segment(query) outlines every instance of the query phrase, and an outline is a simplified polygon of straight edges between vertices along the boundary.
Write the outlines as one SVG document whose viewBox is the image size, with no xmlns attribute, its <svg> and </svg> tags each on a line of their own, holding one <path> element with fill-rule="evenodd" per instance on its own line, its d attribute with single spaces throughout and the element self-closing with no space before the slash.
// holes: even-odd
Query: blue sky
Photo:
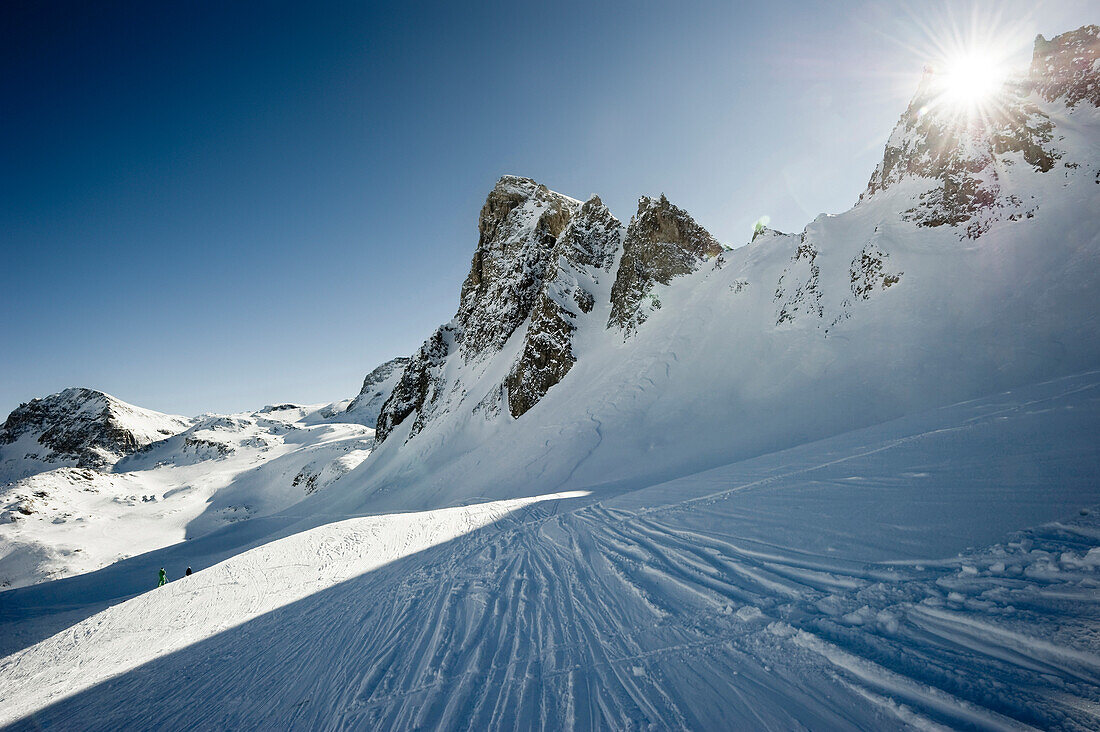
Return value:
<svg viewBox="0 0 1100 732">
<path fill-rule="evenodd" d="M 597 192 L 621 219 L 628 220 L 640 195 L 665 193 L 727 244 L 740 245 L 763 214 L 782 230 L 799 230 L 818 213 L 843 211 L 857 199 L 926 63 L 946 39 L 992 33 L 1024 68 L 1035 33 L 1049 36 L 1100 19 L 1095 2 L 668 2 L 294 3 L 188 2 L 8 3 L 0 12 L 0 223 L 2 322 L 0 329 L 0 414 L 28 399 L 75 385 L 102 389 L 141 406 L 177 413 L 244 410 L 280 401 L 323 402 L 354 395 L 364 374 L 384 359 L 412 352 L 453 310 L 477 240 L 476 217 L 487 192 L 503 173 L 523 174 L 580 199 Z"/>
</svg>

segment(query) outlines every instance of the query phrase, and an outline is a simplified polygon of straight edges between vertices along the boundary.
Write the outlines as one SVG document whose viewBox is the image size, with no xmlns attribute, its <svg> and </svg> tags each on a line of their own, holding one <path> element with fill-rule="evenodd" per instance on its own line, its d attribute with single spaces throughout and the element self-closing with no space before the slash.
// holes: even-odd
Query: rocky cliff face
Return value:
<svg viewBox="0 0 1100 732">
<path fill-rule="evenodd" d="M 186 419 L 139 408 L 98 391 L 82 388 L 70 388 L 58 393 L 25 403 L 11 413 L 0 430 L 0 448 L 3 452 L 4 463 L 22 464 L 41 463 L 102 469 L 114 464 L 120 458 L 152 443 L 183 431 L 192 423 Z"/>
<path fill-rule="evenodd" d="M 578 359 L 572 346 L 579 321 L 594 311 L 600 283 L 609 280 L 620 249 L 623 253 L 611 290 L 609 327 L 618 326 L 629 334 L 645 321 L 649 307 L 659 307 L 652 288 L 695 270 L 703 260 L 723 251 L 717 240 L 665 197 L 643 199 L 627 230 L 595 195 L 583 205 L 529 179 L 504 176 L 490 193 L 479 218 L 479 240 L 470 272 L 462 287 L 460 307 L 453 321 L 435 333 L 410 361 L 378 417 L 378 440 L 385 440 L 396 426 L 415 413 L 409 436 L 417 434 L 434 418 L 466 398 L 473 372 L 445 377 L 447 360 L 454 355 L 464 364 L 477 363 L 498 355 L 518 328 L 524 325 L 523 339 L 503 381 L 489 391 L 473 409 L 491 417 L 500 412 L 504 403 L 514 419 L 524 414 L 561 381 Z"/>
<path fill-rule="evenodd" d="M 621 240 L 622 226 L 597 196 L 593 196 L 581 208 L 559 238 L 552 254 L 553 274 L 544 281 L 525 336 L 522 350 L 506 378 L 507 400 L 511 415 L 518 418 L 538 402 L 549 390 L 562 379 L 576 361 L 572 343 L 578 319 L 592 312 L 595 302 L 597 286 L 603 278 L 609 277 Z"/>
<path fill-rule="evenodd" d="M 612 307 L 608 327 L 616 326 L 623 329 L 628 335 L 647 319 L 646 309 L 660 307 L 660 300 L 653 291 L 653 286 L 658 283 L 666 285 L 674 278 L 694 271 L 705 258 L 720 255 L 722 248 L 716 239 L 698 224 L 683 210 L 672 205 L 663 194 L 659 199 L 644 197 L 640 199 L 637 214 L 631 219 L 623 246 L 623 254 L 611 294 Z"/>
<path fill-rule="evenodd" d="M 552 191 L 530 179 L 504 175 L 489 194 L 479 216 L 479 237 L 470 272 L 461 288 L 459 309 L 451 323 L 440 328 L 413 357 L 379 413 L 377 432 L 378 440 L 385 440 L 397 425 L 416 412 L 409 436 L 415 435 L 430 421 L 437 410 L 446 409 L 444 396 L 453 392 L 460 401 L 465 395 L 460 377 L 448 384 L 443 377 L 444 363 L 454 353 L 465 363 L 480 361 L 497 354 L 521 324 L 528 320 L 543 296 L 548 279 L 554 279 L 563 250 L 559 245 L 559 238 L 581 206 L 581 202 Z"/>
<path fill-rule="evenodd" d="M 384 363 L 372 370 L 365 378 L 359 394 L 349 403 L 341 418 L 348 419 L 372 428 L 376 426 L 382 406 L 389 397 L 411 359 L 407 357 L 398 357 Z"/>
<path fill-rule="evenodd" d="M 943 102 L 938 76 L 932 71 L 926 73 L 918 91 L 887 142 L 883 160 L 873 173 L 861 201 L 906 180 L 928 179 L 929 185 L 919 196 L 918 204 L 905 212 L 906 218 L 920 225 L 932 227 L 968 223 L 962 234 L 967 238 L 978 238 L 997 220 L 1029 217 L 1034 214 L 1034 203 L 1003 189 L 1002 176 L 1013 165 L 1025 165 L 1041 172 L 1049 171 L 1062 154 L 1054 144 L 1052 122 L 1025 94 L 1025 84 L 1006 85 L 998 99 L 977 115 L 958 110 Z"/>
<path fill-rule="evenodd" d="M 1029 76 L 1035 90 L 1043 99 L 1051 102 L 1062 99 L 1068 107 L 1074 107 L 1083 101 L 1100 107 L 1100 25 L 1091 25 L 1059 35 L 1048 41 L 1040 34 L 1036 40 Z"/>
<path fill-rule="evenodd" d="M 479 239 L 469 274 L 462 286 L 459 309 L 454 321 L 460 328 L 462 351 L 467 360 L 489 351 L 499 350 L 532 310 L 553 259 L 558 238 L 580 206 L 580 202 L 552 191 L 530 179 L 504 175 L 490 193 L 482 209 L 479 220 Z"/>
<path fill-rule="evenodd" d="M 1038 203 L 1006 186 L 1006 178 L 1023 166 L 1044 174 L 1061 164 L 1070 169 L 1077 167 L 1073 161 L 1063 161 L 1064 152 L 1059 148 L 1050 116 L 1038 108 L 1038 103 L 1061 101 L 1070 109 L 1081 103 L 1100 105 L 1100 26 L 1087 26 L 1047 41 L 1039 35 L 1028 76 L 1011 80 L 978 110 L 960 110 L 946 100 L 942 77 L 934 70 L 927 70 L 917 93 L 889 138 L 882 161 L 873 173 L 861 201 L 906 180 L 926 179 L 930 184 L 919 196 L 918 204 L 905 212 L 905 218 L 927 227 L 965 225 L 960 232 L 962 238 L 978 239 L 996 221 L 1034 217 Z"/>
<path fill-rule="evenodd" d="M 504 377 L 471 408 L 491 419 L 505 407 L 514 419 L 526 413 L 563 379 L 577 360 L 573 340 L 582 319 L 593 313 L 599 296 L 612 312 L 606 327 L 618 326 L 629 334 L 645 321 L 649 307 L 659 307 L 652 288 L 695 270 L 704 259 L 721 253 L 721 245 L 684 211 L 665 199 L 641 198 L 638 212 L 626 230 L 597 196 L 582 204 L 528 179 L 504 176 L 489 195 L 479 220 L 479 240 L 470 273 L 462 287 L 460 309 L 451 323 L 438 330 L 412 359 L 378 417 L 378 440 L 385 440 L 396 426 L 415 413 L 409 436 L 415 435 L 432 420 L 464 400 L 479 374 L 458 366 L 448 371 L 447 362 L 452 356 L 475 369 L 489 368 L 480 363 L 498 355 L 521 325 L 523 337 Z M 608 304 L 607 285 L 620 250 L 622 255 Z"/>
<path fill-rule="evenodd" d="M 413 414 L 417 414 L 409 437 L 418 433 L 431 417 L 435 405 L 443 393 L 443 384 L 442 372 L 447 358 L 455 349 L 455 327 L 449 324 L 439 328 L 420 348 L 409 361 L 388 398 L 383 405 L 377 420 L 376 439 L 380 442 L 385 440 L 396 426 Z"/>
</svg>

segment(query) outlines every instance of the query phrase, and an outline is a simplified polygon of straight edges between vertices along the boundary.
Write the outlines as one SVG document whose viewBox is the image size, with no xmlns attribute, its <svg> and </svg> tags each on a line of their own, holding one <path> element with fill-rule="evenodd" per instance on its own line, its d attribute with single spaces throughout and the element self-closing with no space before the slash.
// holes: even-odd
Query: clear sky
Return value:
<svg viewBox="0 0 1100 732">
<path fill-rule="evenodd" d="M 926 63 L 950 39 L 990 34 L 1012 49 L 1011 62 L 1026 67 L 1035 33 L 1048 36 L 1100 19 L 1096 0 L 1049 2 L 572 2 L 211 2 L 29 2 L 2 3 L 0 27 L 0 418 L 24 400 L 76 385 L 98 388 L 141 406 L 178 413 L 245 410 L 281 401 L 324 402 L 355 395 L 364 374 L 383 359 L 410 353 L 453 313 L 477 238 L 476 220 L 483 199 L 501 173 L 523 174 L 580 199 L 596 193 L 626 222 L 640 195 L 665 193 L 727 244 L 741 245 L 762 214 L 778 229 L 798 231 L 818 213 L 845 211 L 861 192 Z"/>
</svg>

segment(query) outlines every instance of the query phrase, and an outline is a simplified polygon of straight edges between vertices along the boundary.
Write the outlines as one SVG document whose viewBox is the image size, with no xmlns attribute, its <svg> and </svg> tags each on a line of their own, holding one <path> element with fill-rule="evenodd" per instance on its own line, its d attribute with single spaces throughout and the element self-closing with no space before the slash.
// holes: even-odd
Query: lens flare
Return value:
<svg viewBox="0 0 1100 732">
<path fill-rule="evenodd" d="M 1006 76 L 1003 65 L 997 62 L 991 54 L 978 51 L 971 51 L 948 60 L 944 65 L 939 80 L 945 103 L 965 107 L 979 107 L 992 98 L 1003 86 Z"/>
</svg>

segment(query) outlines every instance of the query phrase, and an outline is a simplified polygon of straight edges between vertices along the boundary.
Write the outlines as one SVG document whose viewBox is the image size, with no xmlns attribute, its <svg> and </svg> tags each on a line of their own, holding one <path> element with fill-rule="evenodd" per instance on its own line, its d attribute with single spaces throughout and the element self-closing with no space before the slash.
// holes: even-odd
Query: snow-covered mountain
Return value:
<svg viewBox="0 0 1100 732">
<path fill-rule="evenodd" d="M 101 392 L 83 388 L 71 388 L 55 394 L 23 404 L 11 413 L 0 429 L 0 482 L 15 480 L 51 467 L 70 466 L 101 469 L 108 468 L 122 457 L 154 442 L 178 433 L 189 426 L 190 420 L 133 406 Z"/>
<path fill-rule="evenodd" d="M 247 414 L 176 420 L 164 433 L 100 444 L 101 426 L 79 438 L 110 458 L 86 468 L 68 447 L 50 457 L 4 458 L 18 480 L 3 490 L 10 521 L 0 525 L 0 569 L 26 582 L 104 567 L 95 572 L 2 593 L 0 620 L 11 639 L 0 645 L 0 721 L 205 726 L 553 727 L 1093 728 L 1100 694 L 1100 644 L 1094 631 L 1100 564 L 1100 399 L 1100 26 L 1088 26 L 1036 44 L 1033 64 L 974 115 L 942 101 L 938 73 L 927 73 L 853 209 L 817 218 L 798 234 L 761 229 L 743 247 L 726 248 L 666 196 L 644 197 L 625 226 L 596 196 L 583 203 L 524 177 L 502 176 L 480 212 L 477 246 L 453 316 L 413 354 L 375 368 L 354 400 L 318 407 L 280 405 Z M 82 410 L 68 400 L 9 421 L 21 455 Z M 147 593 L 159 565 L 175 577 L 189 564 L 200 572 Z M 84 539 L 75 524 L 109 527 L 107 538 Z M 177 689 L 179 678 L 203 678 L 200 689 Z"/>
<path fill-rule="evenodd" d="M 356 490 L 338 497 L 349 511 L 427 508 L 480 497 L 509 498 L 604 484 L 637 485 L 784 448 L 923 409 L 1094 367 L 1100 362 L 1100 327 L 1096 307 L 1100 186 L 1100 115 L 1085 91 L 1100 72 L 1094 67 L 1097 28 L 1091 26 L 1038 44 L 1030 73 L 1012 79 L 979 115 L 941 102 L 938 74 L 928 73 L 888 141 L 882 160 L 855 207 L 839 215 L 821 215 L 797 235 L 762 229 L 748 245 L 726 252 L 689 214 L 664 198 L 644 198 L 625 227 L 595 198 L 583 204 L 529 180 L 506 175 L 491 192 L 479 220 L 480 238 L 455 317 L 432 334 L 406 367 L 378 421 L 379 450 L 355 472 Z"/>
<path fill-rule="evenodd" d="M 359 465 L 375 446 L 372 416 L 392 388 L 399 359 L 378 367 L 366 378 L 363 395 L 349 403 L 309 407 L 291 404 L 271 405 L 255 412 L 180 418 L 134 407 L 104 393 L 74 388 L 21 406 L 10 415 L 1 434 L 9 442 L 0 447 L 6 479 L 0 485 L 0 588 L 16 587 L 92 570 L 121 559 L 209 533 L 224 526 L 277 511 L 327 487 Z"/>
</svg>

